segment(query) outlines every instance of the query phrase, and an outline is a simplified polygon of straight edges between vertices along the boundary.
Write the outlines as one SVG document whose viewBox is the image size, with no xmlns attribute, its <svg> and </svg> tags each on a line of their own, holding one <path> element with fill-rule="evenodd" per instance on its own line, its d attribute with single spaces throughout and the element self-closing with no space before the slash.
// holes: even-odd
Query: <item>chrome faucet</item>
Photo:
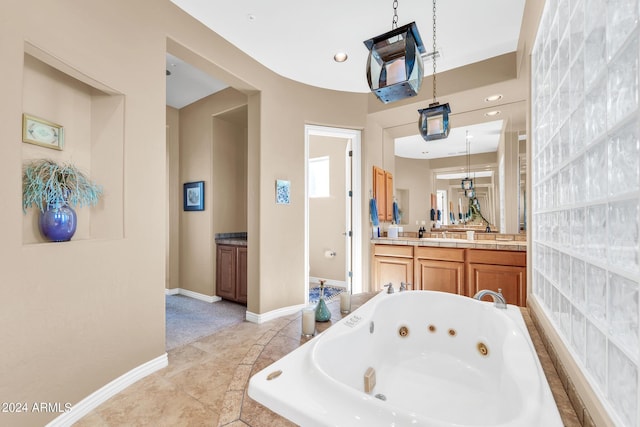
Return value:
<svg viewBox="0 0 640 427">
<path fill-rule="evenodd" d="M 399 290 L 399 292 L 402 292 L 408 290 L 408 288 L 412 286 L 410 283 L 401 282 Z"/>
<path fill-rule="evenodd" d="M 383 286 L 388 288 L 387 291 L 388 294 L 393 294 L 394 292 L 393 284 L 391 283 L 389 283 L 386 285 Z"/>
<path fill-rule="evenodd" d="M 481 300 L 484 296 L 488 295 L 492 297 L 494 304 L 496 308 L 504 309 L 508 308 L 507 307 L 506 301 L 500 289 L 499 288 L 497 293 L 491 290 L 481 290 L 474 295 L 473 299 Z"/>
</svg>

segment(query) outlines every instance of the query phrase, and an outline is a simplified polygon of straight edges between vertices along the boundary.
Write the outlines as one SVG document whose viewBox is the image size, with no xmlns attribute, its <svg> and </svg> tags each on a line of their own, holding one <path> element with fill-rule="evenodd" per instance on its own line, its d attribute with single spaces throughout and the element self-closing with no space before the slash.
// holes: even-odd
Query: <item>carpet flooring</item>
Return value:
<svg viewBox="0 0 640 427">
<path fill-rule="evenodd" d="M 244 321 L 246 316 L 246 306 L 225 300 L 210 303 L 182 295 L 166 295 L 166 351 L 197 341 L 201 338 L 216 333 L 222 329 Z M 344 288 L 332 286 L 325 286 L 325 301 L 331 301 L 344 291 Z M 309 303 L 317 303 L 319 299 L 319 286 L 309 288 Z"/>
<path fill-rule="evenodd" d="M 166 351 L 197 341 L 201 338 L 215 333 L 224 328 L 244 321 L 246 314 L 246 306 L 225 300 L 209 303 L 182 295 L 166 295 Z"/>
</svg>

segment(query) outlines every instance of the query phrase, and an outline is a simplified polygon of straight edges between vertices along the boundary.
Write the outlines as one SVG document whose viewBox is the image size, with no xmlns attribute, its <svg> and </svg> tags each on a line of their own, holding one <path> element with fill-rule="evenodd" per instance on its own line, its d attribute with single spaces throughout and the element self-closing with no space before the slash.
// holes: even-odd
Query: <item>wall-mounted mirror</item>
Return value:
<svg viewBox="0 0 640 427">
<path fill-rule="evenodd" d="M 401 223 L 406 231 L 413 231 L 422 226 L 448 229 L 469 227 L 473 225 L 484 230 L 487 224 L 493 232 L 516 233 L 526 230 L 525 206 L 526 186 L 526 102 L 520 101 L 474 111 L 454 112 L 450 115 L 451 133 L 447 139 L 425 142 L 417 131 L 417 124 L 399 126 L 388 132 L 393 145 L 393 161 L 384 160 L 386 165 L 393 164 L 395 191 L 394 195 L 400 207 Z M 463 187 L 462 182 L 466 177 L 473 181 L 473 198 Z M 391 156 L 391 150 L 387 150 L 385 156 Z M 475 215 L 479 209 L 482 219 Z"/>
</svg>

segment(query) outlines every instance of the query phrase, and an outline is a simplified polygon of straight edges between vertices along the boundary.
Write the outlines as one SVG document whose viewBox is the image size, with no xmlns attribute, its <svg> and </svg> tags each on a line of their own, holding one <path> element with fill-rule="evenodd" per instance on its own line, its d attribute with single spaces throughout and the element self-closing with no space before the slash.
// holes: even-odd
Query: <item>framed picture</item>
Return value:
<svg viewBox="0 0 640 427">
<path fill-rule="evenodd" d="M 276 204 L 290 204 L 290 181 L 282 180 L 276 180 Z"/>
<path fill-rule="evenodd" d="M 183 197 L 183 211 L 204 211 L 204 181 L 199 181 L 197 182 L 189 182 L 184 184 Z"/>
<path fill-rule="evenodd" d="M 37 145 L 59 150 L 63 150 L 64 138 L 64 131 L 62 126 L 27 114 L 23 114 L 23 129 L 22 138 L 23 142 Z"/>
</svg>

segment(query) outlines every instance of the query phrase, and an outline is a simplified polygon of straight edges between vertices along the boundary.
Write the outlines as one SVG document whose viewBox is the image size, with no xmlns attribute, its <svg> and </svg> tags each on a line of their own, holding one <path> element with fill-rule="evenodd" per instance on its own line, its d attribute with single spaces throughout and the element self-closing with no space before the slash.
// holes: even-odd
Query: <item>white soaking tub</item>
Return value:
<svg viewBox="0 0 640 427">
<path fill-rule="evenodd" d="M 499 309 L 490 303 L 452 294 L 430 291 L 407 291 L 393 294 L 382 292 L 318 336 L 253 376 L 249 384 L 249 396 L 279 414 L 304 427 L 323 426 L 439 426 L 510 426 L 548 427 L 562 426 L 560 416 L 518 307 L 509 305 L 506 309 Z M 376 384 L 371 390 L 365 390 L 365 375 L 375 372 Z"/>
</svg>

